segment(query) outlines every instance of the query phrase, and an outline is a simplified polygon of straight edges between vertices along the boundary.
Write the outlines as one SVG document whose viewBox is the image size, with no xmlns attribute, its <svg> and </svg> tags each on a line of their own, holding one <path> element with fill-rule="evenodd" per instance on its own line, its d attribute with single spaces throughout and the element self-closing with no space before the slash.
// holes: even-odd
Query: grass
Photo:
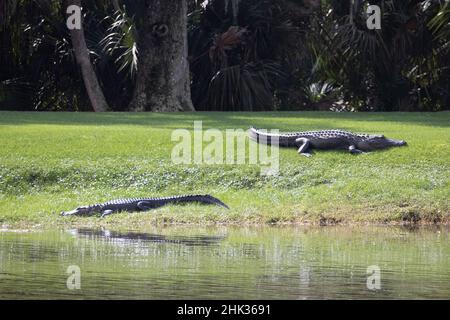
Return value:
<svg viewBox="0 0 450 320">
<path fill-rule="evenodd" d="M 328 113 L 324 112 L 278 113 L 188 113 L 166 114 L 142 113 L 34 113 L 0 112 L 0 223 L 9 227 L 86 226 L 110 226 L 135 228 L 157 224 L 234 224 L 301 223 L 322 224 L 345 223 L 449 223 L 450 175 L 450 113 Z M 171 160 L 171 152 L 176 143 L 171 141 L 172 130 L 179 128 L 192 129 L 194 120 L 203 120 L 203 128 L 233 129 L 238 128 L 246 129 L 252 125 L 262 128 L 276 128 L 283 131 L 340 128 L 357 132 L 382 133 L 389 137 L 406 140 L 409 146 L 356 156 L 340 151 L 317 151 L 312 158 L 301 157 L 292 149 L 280 149 L 280 174 L 276 176 L 261 176 L 258 167 L 251 165 L 174 165 Z M 229 211 L 214 207 L 193 205 L 183 206 L 170 206 L 147 213 L 119 214 L 103 219 L 96 217 L 62 218 L 57 213 L 81 205 L 123 197 L 160 196 L 185 193 L 209 193 L 220 198 L 231 207 Z"/>
</svg>

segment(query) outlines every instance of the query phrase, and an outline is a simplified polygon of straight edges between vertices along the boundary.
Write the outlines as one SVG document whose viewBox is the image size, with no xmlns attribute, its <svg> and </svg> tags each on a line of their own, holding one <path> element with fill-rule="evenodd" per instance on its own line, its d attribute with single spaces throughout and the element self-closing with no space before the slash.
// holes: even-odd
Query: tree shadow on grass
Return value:
<svg viewBox="0 0 450 320">
<path fill-rule="evenodd" d="M 316 129 L 326 129 L 353 127 L 356 122 L 371 123 L 381 122 L 446 128 L 450 127 L 450 112 L 428 113 L 344 113 L 320 112 L 221 112 L 161 113 L 88 113 L 48 112 L 0 112 L 0 125 L 39 125 L 112 126 L 116 125 L 137 126 L 143 126 L 151 128 L 175 129 L 180 128 L 192 129 L 194 121 L 203 121 L 203 129 L 216 128 L 220 129 L 235 128 L 247 129 L 251 126 L 268 129 L 279 129 L 283 131 L 298 131 Z"/>
</svg>

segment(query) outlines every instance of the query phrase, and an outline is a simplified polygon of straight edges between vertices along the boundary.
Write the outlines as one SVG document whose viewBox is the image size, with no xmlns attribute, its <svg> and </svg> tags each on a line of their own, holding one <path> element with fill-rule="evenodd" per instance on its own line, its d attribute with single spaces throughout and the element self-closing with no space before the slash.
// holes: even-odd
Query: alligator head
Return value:
<svg viewBox="0 0 450 320">
<path fill-rule="evenodd" d="M 69 211 L 62 211 L 61 214 L 62 216 L 81 215 L 88 215 L 92 213 L 93 211 L 93 207 L 91 206 L 80 206 L 82 207 L 77 207 L 76 209 Z"/>
<path fill-rule="evenodd" d="M 369 151 L 399 146 L 403 146 L 407 145 L 406 141 L 400 140 L 391 139 L 387 138 L 383 135 L 367 135 L 366 137 L 357 143 L 356 147 L 361 150 L 364 151 Z"/>
</svg>

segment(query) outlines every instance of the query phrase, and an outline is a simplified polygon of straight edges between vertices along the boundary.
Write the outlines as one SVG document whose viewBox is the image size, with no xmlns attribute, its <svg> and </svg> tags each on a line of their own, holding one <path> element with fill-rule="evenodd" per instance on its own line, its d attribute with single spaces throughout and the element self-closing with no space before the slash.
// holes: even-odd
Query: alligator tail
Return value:
<svg viewBox="0 0 450 320">
<path fill-rule="evenodd" d="M 260 134 L 259 130 L 254 127 L 251 127 L 248 131 L 248 135 L 250 139 L 256 142 L 260 142 Z"/>
<path fill-rule="evenodd" d="M 184 202 L 198 202 L 208 204 L 213 204 L 221 206 L 228 209 L 230 208 L 224 203 L 220 200 L 210 195 L 206 194 L 207 195 L 196 195 L 180 196 L 171 200 L 171 202 L 179 202 L 177 203 Z"/>
<path fill-rule="evenodd" d="M 210 204 L 215 204 L 223 207 L 227 209 L 229 209 L 229 207 L 224 203 L 220 200 L 210 195 L 201 195 L 203 202 Z"/>
<path fill-rule="evenodd" d="M 248 130 L 248 135 L 251 140 L 258 141 L 258 130 L 256 128 L 252 127 Z"/>
<path fill-rule="evenodd" d="M 278 146 L 282 146 L 282 141 L 280 141 L 280 135 L 278 134 L 270 133 L 269 131 L 265 130 L 261 130 L 254 127 L 251 127 L 248 131 L 248 135 L 250 139 L 258 143 L 270 145 L 274 144 Z"/>
</svg>

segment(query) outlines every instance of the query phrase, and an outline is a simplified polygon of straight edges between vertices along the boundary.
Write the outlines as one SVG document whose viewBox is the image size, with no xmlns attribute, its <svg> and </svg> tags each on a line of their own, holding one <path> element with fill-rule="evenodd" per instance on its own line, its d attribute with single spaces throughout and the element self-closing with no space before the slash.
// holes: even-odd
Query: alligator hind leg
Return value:
<svg viewBox="0 0 450 320">
<path fill-rule="evenodd" d="M 310 146 L 310 141 L 306 138 L 299 138 L 295 140 L 299 147 L 298 152 L 300 154 L 307 157 L 311 157 L 312 156 L 311 153 L 308 152 L 308 150 Z"/>
<path fill-rule="evenodd" d="M 163 206 L 163 204 L 159 205 L 155 205 L 154 203 L 147 202 L 145 201 L 141 201 L 137 203 L 137 207 L 142 211 L 147 211 Z"/>
</svg>

